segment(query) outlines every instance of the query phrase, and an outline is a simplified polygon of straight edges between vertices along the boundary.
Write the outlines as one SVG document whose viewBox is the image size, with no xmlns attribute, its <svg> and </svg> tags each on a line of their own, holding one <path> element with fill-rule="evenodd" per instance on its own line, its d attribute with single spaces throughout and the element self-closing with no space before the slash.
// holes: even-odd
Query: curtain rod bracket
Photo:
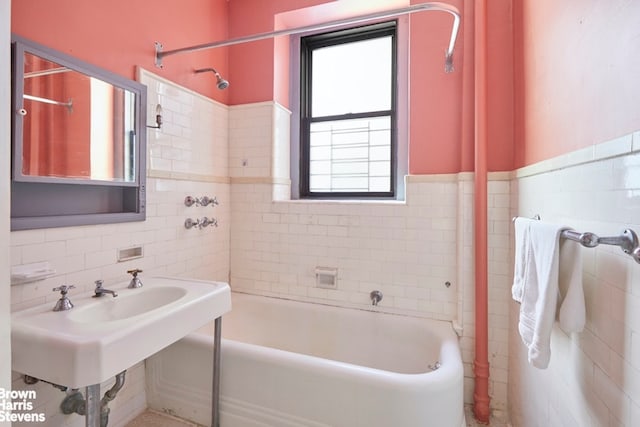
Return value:
<svg viewBox="0 0 640 427">
<path fill-rule="evenodd" d="M 447 53 L 445 59 L 445 72 L 447 73 L 451 73 L 454 71 L 453 60 L 453 54 L 451 53 Z"/>
<path fill-rule="evenodd" d="M 163 46 L 160 42 L 155 42 L 155 63 L 156 67 L 161 68 L 163 68 L 162 57 L 163 59 Z"/>
</svg>

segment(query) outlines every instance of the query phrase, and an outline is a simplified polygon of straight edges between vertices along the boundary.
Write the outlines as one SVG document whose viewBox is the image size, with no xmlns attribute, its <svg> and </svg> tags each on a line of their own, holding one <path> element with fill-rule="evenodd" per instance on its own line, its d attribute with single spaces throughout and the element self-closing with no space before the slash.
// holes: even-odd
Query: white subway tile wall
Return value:
<svg viewBox="0 0 640 427">
<path fill-rule="evenodd" d="M 518 305 L 510 301 L 509 380 L 509 411 L 514 426 L 546 425 L 573 426 L 634 426 L 640 424 L 640 266 L 617 247 L 601 245 L 594 249 L 581 248 L 587 316 L 585 332 L 568 335 L 555 326 L 551 343 L 551 360 L 548 370 L 540 371 L 528 365 L 525 349 L 517 332 Z M 628 227 L 640 232 L 640 134 L 636 132 L 585 151 L 578 156 L 565 156 L 543 165 L 534 165 L 518 172 L 519 179 L 514 180 L 511 193 L 512 215 L 531 216 L 539 213 L 544 220 L 568 225 L 579 231 L 590 231 L 602 236 L 615 236 Z M 576 159 L 587 163 L 571 164 Z"/>
<path fill-rule="evenodd" d="M 510 174 L 490 174 L 494 179 L 488 183 L 488 290 L 489 362 L 490 366 L 489 389 L 493 414 L 496 419 L 507 420 L 507 391 L 509 355 L 508 351 L 509 321 L 508 301 L 512 280 L 511 268 L 512 260 L 510 253 L 510 232 L 512 224 L 509 207 L 511 187 L 511 183 L 508 179 Z"/>
<path fill-rule="evenodd" d="M 288 112 L 275 103 L 260 103 L 230 108 L 230 165 L 247 165 L 239 168 L 230 167 L 233 223 L 231 231 L 231 285 L 234 290 L 358 308 L 370 308 L 369 292 L 375 289 L 381 290 L 385 297 L 376 309 L 451 321 L 464 328 L 461 343 L 465 368 L 465 402 L 472 403 L 474 344 L 473 208 L 473 175 L 467 173 L 447 175 L 407 177 L 407 202 L 290 200 L 290 186 L 280 182 L 288 177 L 288 159 L 281 154 L 289 151 L 289 121 L 284 119 Z M 502 416 L 507 408 L 508 329 L 509 247 L 509 229 L 510 174 L 493 174 L 489 189 L 489 225 L 490 348 L 492 408 Z M 315 270 L 316 266 L 338 268 L 337 289 L 316 288 Z M 270 168 L 262 158 L 271 158 L 275 164 Z"/>
<path fill-rule="evenodd" d="M 96 279 L 103 279 L 106 287 L 129 280 L 125 270 L 136 268 L 143 269 L 142 277 L 153 275 L 167 275 L 229 281 L 230 190 L 228 180 L 227 107 L 184 89 L 141 69 L 140 81 L 148 87 L 148 124 L 154 123 L 156 103 L 161 102 L 163 110 L 163 126 L 161 130 L 150 129 L 147 134 L 149 155 L 147 189 L 147 219 L 143 222 L 21 231 L 11 233 L 11 262 L 13 266 L 49 260 L 57 275 L 42 281 L 11 287 L 11 308 L 15 310 L 47 302 L 53 305 L 58 297 L 51 289 L 62 284 L 76 284 L 70 296 L 92 291 Z M 145 409 L 144 363 L 140 363 L 128 370 L 125 386 L 111 404 L 110 426 L 121 426 Z M 38 392 L 37 410 L 45 413 L 48 420 L 42 426 L 84 426 L 84 418 L 78 415 L 61 415 L 59 405 L 65 395 L 47 384 L 25 385 L 19 373 L 13 373 L 13 389 L 34 389 Z M 185 230 L 184 221 L 187 217 L 200 218 L 204 216 L 217 218 L 219 227 Z M 187 196 L 217 196 L 219 203 L 216 207 L 186 207 L 183 200 Z M 138 245 L 143 246 L 143 258 L 117 263 L 117 250 Z M 107 381 L 102 388 L 103 393 L 111 384 Z"/>
<path fill-rule="evenodd" d="M 439 194 L 430 204 L 345 202 L 273 201 L 271 184 L 232 184 L 232 202 L 233 222 L 231 242 L 231 282 L 235 290 L 279 296 L 294 296 L 307 300 L 362 307 L 370 305 L 369 292 L 377 288 L 385 294 L 380 308 L 425 315 L 433 318 L 451 320 L 457 316 L 456 243 L 456 198 L 457 182 L 420 183 L 421 191 Z M 315 287 L 315 266 L 338 268 L 338 285 L 336 290 L 319 289 Z M 448 288 L 444 284 L 448 281 L 454 285 Z"/>
<path fill-rule="evenodd" d="M 272 152 L 274 145 L 274 102 L 269 102 L 234 106 L 229 108 L 229 175 L 233 177 L 242 177 L 263 178 L 272 176 Z"/>
</svg>

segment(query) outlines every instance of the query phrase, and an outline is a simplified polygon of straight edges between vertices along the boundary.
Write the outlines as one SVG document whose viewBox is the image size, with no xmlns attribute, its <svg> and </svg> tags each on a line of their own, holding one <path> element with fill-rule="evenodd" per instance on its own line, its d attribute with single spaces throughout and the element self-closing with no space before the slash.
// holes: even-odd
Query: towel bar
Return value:
<svg viewBox="0 0 640 427">
<path fill-rule="evenodd" d="M 581 233 L 574 230 L 563 230 L 560 237 L 578 242 L 585 247 L 592 248 L 598 246 L 599 244 L 619 246 L 625 253 L 629 255 L 638 263 L 640 263 L 640 247 L 637 235 L 632 229 L 625 229 L 620 235 L 616 236 L 600 237 L 593 233 L 589 232 L 585 232 Z M 533 219 L 540 220 L 540 216 L 536 215 Z M 511 220 L 515 221 L 516 217 Z"/>
</svg>

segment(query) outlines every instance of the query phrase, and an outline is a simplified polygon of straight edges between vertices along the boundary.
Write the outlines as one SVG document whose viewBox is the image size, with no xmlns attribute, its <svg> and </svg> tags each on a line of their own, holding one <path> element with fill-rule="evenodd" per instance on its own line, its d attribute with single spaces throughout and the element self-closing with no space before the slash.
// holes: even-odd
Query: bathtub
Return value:
<svg viewBox="0 0 640 427">
<path fill-rule="evenodd" d="M 274 426 L 397 427 L 409 426 L 460 427 L 465 425 L 463 403 L 463 367 L 457 338 L 450 323 L 364 310 L 348 309 L 238 293 L 232 293 L 232 311 L 223 317 L 222 328 L 220 420 L 222 427 Z M 147 400 L 149 407 L 204 425 L 210 425 L 210 410 L 213 343 L 213 325 L 207 325 L 148 359 L 146 364 L 147 384 Z"/>
</svg>

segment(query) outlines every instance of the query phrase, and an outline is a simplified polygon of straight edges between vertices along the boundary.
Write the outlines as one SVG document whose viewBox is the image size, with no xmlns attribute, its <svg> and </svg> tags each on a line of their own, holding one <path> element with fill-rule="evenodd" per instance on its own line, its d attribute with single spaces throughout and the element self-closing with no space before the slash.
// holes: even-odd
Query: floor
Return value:
<svg viewBox="0 0 640 427">
<path fill-rule="evenodd" d="M 158 412 L 151 410 L 147 410 L 129 423 L 126 427 L 147 427 L 151 426 L 156 427 L 200 427 L 196 424 L 192 423 Z M 474 420 L 471 412 L 471 408 L 467 406 L 465 409 L 466 423 L 466 427 L 478 427 L 485 426 L 485 424 L 479 424 Z M 502 421 L 492 419 L 489 426 L 494 427 L 509 427 L 509 424 Z"/>
<path fill-rule="evenodd" d="M 149 426 L 158 427 L 199 427 L 199 425 L 162 413 L 151 410 L 148 410 L 141 414 L 124 427 L 151 427 Z"/>
<path fill-rule="evenodd" d="M 476 422 L 473 416 L 472 411 L 472 407 L 468 405 L 465 406 L 465 411 L 466 427 L 483 427 L 488 425 L 487 424 L 483 424 Z M 487 426 L 493 427 L 512 427 L 509 423 L 492 416 L 490 420 L 490 424 Z"/>
</svg>

